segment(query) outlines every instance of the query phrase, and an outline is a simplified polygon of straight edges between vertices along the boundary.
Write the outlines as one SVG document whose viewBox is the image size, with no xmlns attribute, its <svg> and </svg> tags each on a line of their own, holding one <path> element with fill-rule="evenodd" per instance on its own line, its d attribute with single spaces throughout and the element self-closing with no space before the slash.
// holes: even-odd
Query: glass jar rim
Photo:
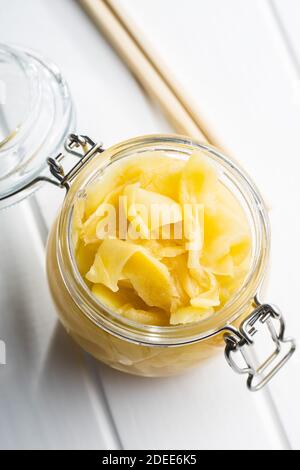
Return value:
<svg viewBox="0 0 300 470">
<path fill-rule="evenodd" d="M 245 171 L 236 163 L 213 146 L 201 143 L 187 137 L 170 134 L 159 134 L 142 136 L 130 139 L 112 146 L 90 161 L 75 179 L 67 195 L 57 225 L 58 255 L 58 262 L 64 283 L 74 301 L 86 317 L 99 327 L 114 335 L 135 343 L 154 346 L 178 346 L 199 341 L 218 334 L 225 326 L 230 324 L 238 318 L 255 297 L 263 281 L 269 254 L 270 241 L 269 224 L 266 207 L 262 198 L 257 188 Z M 185 325 L 167 326 L 157 326 L 143 325 L 128 319 L 115 312 L 93 295 L 79 273 L 71 246 L 70 236 L 71 230 L 73 204 L 78 192 L 84 189 L 99 172 L 103 173 L 110 164 L 118 161 L 125 156 L 132 155 L 149 150 L 164 150 L 172 149 L 187 155 L 196 149 L 204 150 L 236 183 L 237 187 L 244 199 L 249 205 L 254 222 L 256 249 L 253 258 L 251 269 L 242 287 L 224 307 L 218 311 L 211 317 L 198 322 Z"/>
</svg>

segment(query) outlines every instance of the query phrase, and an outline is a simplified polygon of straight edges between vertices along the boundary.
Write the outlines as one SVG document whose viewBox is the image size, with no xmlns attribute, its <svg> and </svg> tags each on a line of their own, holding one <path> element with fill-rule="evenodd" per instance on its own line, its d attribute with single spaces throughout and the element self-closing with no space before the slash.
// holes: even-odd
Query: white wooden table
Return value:
<svg viewBox="0 0 300 470">
<path fill-rule="evenodd" d="M 101 365 L 81 351 L 66 334 L 58 323 L 48 291 L 44 269 L 45 238 L 63 194 L 46 186 L 36 197 L 0 214 L 0 337 L 7 345 L 7 366 L 0 366 L 0 448 L 141 449 L 195 448 L 200 449 L 300 449 L 299 426 L 300 364 L 299 352 L 268 388 L 257 394 L 251 394 L 246 390 L 244 379 L 234 375 L 220 355 L 185 376 L 165 379 L 147 379 L 130 377 Z M 300 338 L 299 285 L 300 241 L 300 152 L 299 148 L 300 94 L 300 2 L 295 0 L 133 0 L 120 0 L 198 105 L 203 116 L 230 154 L 238 159 L 254 178 L 269 204 L 273 238 L 271 275 L 266 299 L 281 306 L 288 321 L 288 333 Z M 15 43 L 37 49 L 57 63 L 69 82 L 77 108 L 79 130 L 103 141 L 107 146 L 119 140 L 140 134 L 169 131 L 169 127 L 158 110 L 153 107 L 131 75 L 75 2 L 71 0 L 0 0 L 0 41 Z M 40 207 L 43 217 L 36 217 Z"/>
</svg>

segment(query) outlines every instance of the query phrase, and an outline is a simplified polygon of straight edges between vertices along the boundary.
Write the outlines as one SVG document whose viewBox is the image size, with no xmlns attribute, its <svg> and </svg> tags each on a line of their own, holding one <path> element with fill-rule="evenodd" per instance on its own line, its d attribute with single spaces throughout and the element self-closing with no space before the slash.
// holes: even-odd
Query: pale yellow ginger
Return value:
<svg viewBox="0 0 300 470">
<path fill-rule="evenodd" d="M 73 241 L 78 268 L 91 290 L 101 303 L 129 320 L 143 324 L 162 326 L 193 323 L 215 315 L 241 287 L 249 269 L 251 254 L 251 234 L 246 216 L 237 199 L 220 181 L 214 167 L 200 151 L 194 152 L 187 161 L 171 158 L 162 152 L 147 151 L 141 156 L 136 156 L 110 166 L 98 180 L 86 190 L 85 198 L 79 195 L 74 207 L 73 226 Z"/>
</svg>

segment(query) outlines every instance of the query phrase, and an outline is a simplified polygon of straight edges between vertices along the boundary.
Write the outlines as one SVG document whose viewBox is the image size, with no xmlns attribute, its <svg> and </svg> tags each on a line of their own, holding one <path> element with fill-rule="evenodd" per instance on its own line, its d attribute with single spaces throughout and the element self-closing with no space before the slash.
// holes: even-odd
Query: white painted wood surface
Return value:
<svg viewBox="0 0 300 470">
<path fill-rule="evenodd" d="M 220 355 L 185 376 L 155 380 L 130 377 L 102 366 L 78 349 L 63 331 L 56 319 L 47 289 L 43 266 L 45 232 L 52 221 L 62 195 L 46 186 L 37 197 L 45 219 L 45 225 L 35 225 L 33 215 L 36 210 L 34 199 L 0 214 L 0 309 L 0 338 L 7 342 L 7 366 L 0 366 L 0 448 L 120 448 L 279 449 L 300 448 L 298 429 L 300 380 L 299 375 L 299 353 L 266 391 L 253 395 L 246 391 L 243 378 L 234 375 Z M 256 180 L 271 208 L 273 250 L 268 299 L 281 306 L 288 321 L 288 332 L 299 338 L 300 320 L 298 313 L 298 266 L 300 259 L 299 184 L 298 131 L 300 112 L 300 93 L 298 61 L 300 54 L 300 9 L 298 0 L 225 0 L 186 0 L 182 9 L 182 0 L 120 0 L 173 72 L 197 103 L 201 112 L 228 151 L 242 163 Z M 17 43 L 38 49 L 60 66 L 70 85 L 78 112 L 78 128 L 104 141 L 106 145 L 134 135 L 170 130 L 168 125 L 143 94 L 133 78 L 73 0 L 0 0 L 0 41 Z"/>
</svg>

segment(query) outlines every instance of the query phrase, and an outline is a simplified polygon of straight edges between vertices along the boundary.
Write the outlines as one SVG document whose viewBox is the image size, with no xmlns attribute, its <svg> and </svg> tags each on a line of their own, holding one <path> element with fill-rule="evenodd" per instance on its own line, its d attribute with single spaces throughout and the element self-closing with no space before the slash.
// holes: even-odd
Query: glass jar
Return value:
<svg viewBox="0 0 300 470">
<path fill-rule="evenodd" d="M 253 342 L 253 336 L 257 326 L 266 322 L 274 334 L 274 321 L 282 322 L 282 318 L 272 306 L 258 304 L 257 294 L 267 271 L 270 240 L 267 213 L 261 196 L 247 175 L 234 163 L 212 147 L 195 142 L 188 138 L 172 135 L 153 135 L 139 137 L 118 144 L 104 151 L 98 148 L 94 154 L 91 141 L 91 150 L 83 153 L 85 161 L 78 172 L 73 172 L 71 181 L 66 181 L 68 189 L 64 204 L 50 235 L 47 252 L 47 270 L 50 289 L 61 321 L 72 337 L 87 351 L 98 359 L 114 368 L 128 373 L 150 377 L 163 376 L 181 373 L 191 366 L 196 365 L 218 350 L 224 343 L 225 338 L 227 361 L 237 370 L 249 373 L 249 388 L 258 389 L 270 375 L 260 377 L 263 371 L 253 367 L 249 358 L 246 367 L 240 368 L 233 359 L 233 354 L 239 350 L 243 353 Z M 106 169 L 134 155 L 143 156 L 144 151 L 163 152 L 167 157 L 187 159 L 195 149 L 201 149 L 217 166 L 221 181 L 231 190 L 246 212 L 252 232 L 252 256 L 250 269 L 242 287 L 225 307 L 210 317 L 195 324 L 187 325 L 157 327 L 138 324 L 123 317 L 112 311 L 93 295 L 78 272 L 74 256 L 71 238 L 72 214 L 77 197 L 85 197 L 85 188 L 104 177 Z M 279 361 L 285 361 L 295 347 L 291 342 L 289 352 Z M 74 135 L 73 146 L 81 142 Z M 280 330 L 276 336 L 278 349 L 278 338 L 283 339 Z M 279 330 L 283 328 L 283 324 L 279 324 Z M 82 142 L 84 148 L 87 142 Z"/>
<path fill-rule="evenodd" d="M 284 338 L 284 322 L 281 313 L 273 306 L 260 303 L 258 297 L 268 266 L 270 240 L 267 214 L 264 203 L 256 187 L 238 165 L 214 148 L 177 135 L 161 135 L 143 136 L 120 143 L 106 150 L 86 136 L 68 135 L 74 124 L 74 112 L 68 88 L 56 67 L 32 53 L 6 46 L 0 46 L 0 61 L 7 66 L 3 83 L 11 83 L 11 75 L 22 84 L 22 93 L 17 101 L 18 106 L 11 115 L 11 124 L 2 119 L 3 135 L 0 144 L 0 155 L 4 163 L 0 171 L 0 207 L 5 207 L 25 197 L 45 181 L 67 190 L 64 202 L 50 233 L 47 248 L 47 272 L 50 289 L 60 320 L 68 332 L 82 347 L 96 358 L 114 368 L 128 373 L 151 377 L 170 375 L 180 373 L 199 363 L 224 347 L 226 360 L 237 373 L 249 375 L 247 383 L 250 390 L 257 390 L 266 384 L 296 350 L 294 340 Z M 78 197 L 85 197 L 85 189 L 97 179 L 101 180 L 107 168 L 135 154 L 142 156 L 145 151 L 163 151 L 167 157 L 187 159 L 194 149 L 200 149 L 214 162 L 222 181 L 238 199 L 248 217 L 252 239 L 252 257 L 249 272 L 241 288 L 223 308 L 210 317 L 194 324 L 158 327 L 139 324 L 121 316 L 104 305 L 91 292 L 80 275 L 76 266 L 71 237 L 72 220 L 74 204 Z M 273 348 L 262 360 L 258 360 L 251 353 L 256 344 L 256 333 L 267 332 Z M 10 117 L 12 102 L 8 105 L 8 112 L 4 114 Z M 64 143 L 65 153 L 58 153 Z"/>
</svg>

